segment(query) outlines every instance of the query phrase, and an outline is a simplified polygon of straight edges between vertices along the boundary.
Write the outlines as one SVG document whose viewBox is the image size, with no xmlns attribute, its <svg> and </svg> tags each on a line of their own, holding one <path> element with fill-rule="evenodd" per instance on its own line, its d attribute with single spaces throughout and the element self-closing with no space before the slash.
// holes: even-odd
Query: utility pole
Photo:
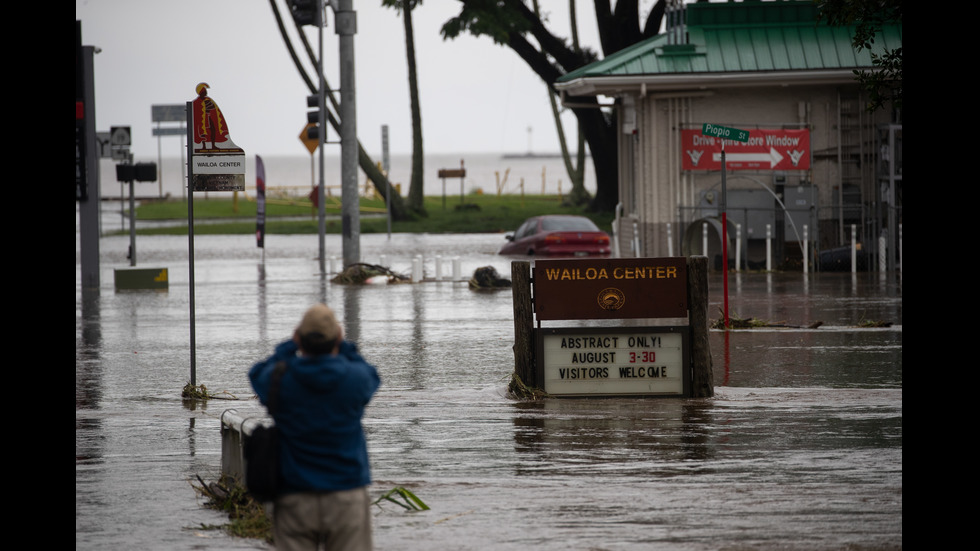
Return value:
<svg viewBox="0 0 980 551">
<path fill-rule="evenodd" d="M 326 253 L 325 248 L 325 184 L 324 173 L 325 163 L 324 154 L 327 129 L 325 96 L 326 98 L 325 79 L 323 64 L 323 32 L 325 25 L 325 11 L 323 3 L 317 2 L 315 20 L 318 30 L 319 63 L 318 70 L 318 92 L 317 97 L 319 113 L 318 120 L 319 160 L 319 183 L 317 187 L 319 260 L 320 275 L 326 277 L 325 257 Z"/>
<path fill-rule="evenodd" d="M 335 13 L 336 21 L 336 31 L 339 37 L 341 92 L 341 172 L 342 194 L 342 239 L 344 268 L 360 262 L 359 239 L 360 235 L 359 202 L 357 186 L 358 152 L 356 120 L 356 97 L 354 63 L 354 36 L 356 32 L 356 14 L 352 7 L 353 0 L 339 0 Z"/>
<path fill-rule="evenodd" d="M 96 50 L 94 46 L 81 46 L 81 22 L 76 22 L 76 171 L 76 199 L 78 206 L 81 261 L 81 281 L 83 292 L 93 292 L 97 297 L 101 285 L 100 274 L 101 196 L 99 166 L 99 158 L 96 145 L 95 116 L 94 57 Z"/>
</svg>

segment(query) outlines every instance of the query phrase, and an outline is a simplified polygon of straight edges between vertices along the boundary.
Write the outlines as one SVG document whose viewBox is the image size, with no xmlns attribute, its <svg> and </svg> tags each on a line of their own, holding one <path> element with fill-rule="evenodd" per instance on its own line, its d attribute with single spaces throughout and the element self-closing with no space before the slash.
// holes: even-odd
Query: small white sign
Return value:
<svg viewBox="0 0 980 551">
<path fill-rule="evenodd" d="M 245 174 L 245 166 L 246 158 L 244 154 L 240 155 L 234 155 L 221 154 L 217 155 L 193 155 L 193 174 Z"/>
</svg>

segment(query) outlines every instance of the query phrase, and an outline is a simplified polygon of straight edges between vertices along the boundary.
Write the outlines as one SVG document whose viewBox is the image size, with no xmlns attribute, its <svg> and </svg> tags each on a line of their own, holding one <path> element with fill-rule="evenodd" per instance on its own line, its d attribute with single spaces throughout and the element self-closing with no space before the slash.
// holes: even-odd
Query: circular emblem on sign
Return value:
<svg viewBox="0 0 980 551">
<path fill-rule="evenodd" d="M 625 295 L 618 289 L 610 287 L 600 291 L 597 297 L 597 300 L 600 307 L 606 310 L 617 310 L 621 308 L 625 302 Z"/>
</svg>

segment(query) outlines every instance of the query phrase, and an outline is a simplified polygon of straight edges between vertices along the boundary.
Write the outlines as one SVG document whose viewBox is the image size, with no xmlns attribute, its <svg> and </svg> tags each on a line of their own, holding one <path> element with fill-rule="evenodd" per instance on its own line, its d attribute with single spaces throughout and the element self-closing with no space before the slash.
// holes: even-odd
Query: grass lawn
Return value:
<svg viewBox="0 0 980 551">
<path fill-rule="evenodd" d="M 392 222 L 391 231 L 395 233 L 486 233 L 514 231 L 528 217 L 543 214 L 579 214 L 589 217 L 603 230 L 609 231 L 613 213 L 589 213 L 583 208 L 563 204 L 557 195 L 500 195 L 471 194 L 466 196 L 425 197 L 426 216 L 416 216 L 411 220 Z M 195 234 L 251 234 L 255 232 L 257 203 L 253 199 L 240 196 L 218 196 L 194 197 Z M 268 198 L 266 202 L 266 233 L 271 234 L 315 234 L 318 230 L 318 214 L 307 198 Z M 136 209 L 136 226 L 138 234 L 187 234 L 188 209 L 186 200 L 143 201 Z M 389 230 L 383 201 L 361 198 L 361 233 L 384 233 Z M 327 197 L 326 233 L 341 233 L 340 198 Z M 140 221 L 169 221 L 184 222 L 176 226 L 140 228 Z"/>
</svg>

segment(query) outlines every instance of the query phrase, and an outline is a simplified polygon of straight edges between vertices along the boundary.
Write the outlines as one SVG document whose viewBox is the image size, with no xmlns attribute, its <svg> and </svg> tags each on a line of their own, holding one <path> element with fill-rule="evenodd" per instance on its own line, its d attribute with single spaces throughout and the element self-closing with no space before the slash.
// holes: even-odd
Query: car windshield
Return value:
<svg viewBox="0 0 980 551">
<path fill-rule="evenodd" d="M 590 219 L 582 217 L 549 217 L 542 220 L 542 229 L 545 231 L 598 231 L 598 229 Z"/>
</svg>

